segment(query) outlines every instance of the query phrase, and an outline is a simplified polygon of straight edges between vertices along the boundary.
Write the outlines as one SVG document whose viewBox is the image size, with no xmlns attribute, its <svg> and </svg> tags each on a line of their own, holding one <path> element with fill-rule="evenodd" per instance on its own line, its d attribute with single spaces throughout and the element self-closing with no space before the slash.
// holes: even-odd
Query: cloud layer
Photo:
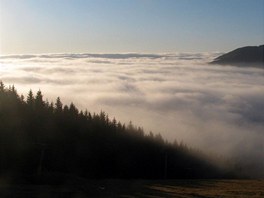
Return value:
<svg viewBox="0 0 264 198">
<path fill-rule="evenodd" d="M 129 54 L 53 54 L 0 56 L 0 78 L 6 84 L 13 84 L 26 95 L 29 89 L 36 91 L 40 88 L 48 99 L 54 101 L 57 96 L 61 96 L 62 100 L 66 103 L 73 101 L 79 108 L 97 112 L 103 109 L 112 117 L 114 116 L 125 123 L 131 120 L 137 125 L 143 126 L 146 131 L 152 130 L 155 134 L 159 132 L 168 140 L 182 140 L 198 148 L 217 153 L 257 162 L 260 166 L 264 165 L 264 70 L 255 68 L 243 68 L 228 66 L 207 65 L 207 63 L 220 54 L 212 53 L 189 53 L 167 54 Z"/>
</svg>

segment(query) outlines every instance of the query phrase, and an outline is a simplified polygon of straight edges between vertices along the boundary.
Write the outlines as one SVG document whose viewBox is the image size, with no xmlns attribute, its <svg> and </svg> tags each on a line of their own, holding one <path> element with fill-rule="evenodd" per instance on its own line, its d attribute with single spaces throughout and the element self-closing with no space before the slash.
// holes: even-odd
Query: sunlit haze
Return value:
<svg viewBox="0 0 264 198">
<path fill-rule="evenodd" d="M 7 56 L 1 56 L 1 71 L 0 78 L 7 84 L 15 84 L 19 92 L 26 95 L 31 88 L 35 94 L 40 88 L 45 97 L 54 102 L 58 95 L 66 105 L 72 101 L 81 109 L 87 109 L 92 112 L 106 111 L 111 118 L 115 117 L 123 122 L 128 123 L 131 119 L 137 126 L 143 126 L 148 133 L 151 129 L 154 133 L 160 133 L 170 141 L 176 140 L 183 141 L 195 147 L 230 156 L 234 155 L 240 157 L 258 161 L 264 158 L 264 133 L 263 101 L 264 95 L 264 69 L 250 68 L 243 68 L 228 66 L 216 66 L 208 65 L 206 61 L 211 60 L 219 54 L 211 53 L 179 53 L 175 54 L 58 54 Z M 259 166 L 264 165 L 263 159 L 259 163 Z"/>
</svg>

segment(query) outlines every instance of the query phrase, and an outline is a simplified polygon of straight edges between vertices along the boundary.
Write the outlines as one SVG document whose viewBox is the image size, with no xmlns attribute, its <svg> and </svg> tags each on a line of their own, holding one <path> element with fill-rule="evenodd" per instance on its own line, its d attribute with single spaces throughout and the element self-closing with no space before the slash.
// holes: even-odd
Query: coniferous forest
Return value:
<svg viewBox="0 0 264 198">
<path fill-rule="evenodd" d="M 189 148 L 183 143 L 170 143 L 164 140 L 161 135 L 146 134 L 142 128 L 136 127 L 131 123 L 126 125 L 119 122 L 115 119 L 109 119 L 107 114 L 104 111 L 97 114 L 86 111 L 79 111 L 73 103 L 64 106 L 59 97 L 54 103 L 43 99 L 43 95 L 40 90 L 35 94 L 30 90 L 27 96 L 20 96 L 17 92 L 14 86 L 6 87 L 1 81 L 0 88 L 0 167 L 1 175 L 7 177 L 11 178 L 15 181 L 40 182 L 56 182 L 66 176 L 71 175 L 91 179 L 105 179 L 109 178 L 132 179 L 174 179 L 197 178 L 223 178 L 229 175 L 198 155 L 198 152 Z"/>
</svg>

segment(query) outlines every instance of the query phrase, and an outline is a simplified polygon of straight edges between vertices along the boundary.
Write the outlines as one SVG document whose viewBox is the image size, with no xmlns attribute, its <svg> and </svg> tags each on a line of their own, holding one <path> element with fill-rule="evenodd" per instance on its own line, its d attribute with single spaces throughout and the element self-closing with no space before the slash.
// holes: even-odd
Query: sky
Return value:
<svg viewBox="0 0 264 198">
<path fill-rule="evenodd" d="M 155 53 L 174 52 L 207 52 L 218 51 L 222 52 L 229 51 L 235 48 L 250 45 L 259 45 L 264 43 L 264 0 L 149 0 L 55 0 L 0 0 L 0 54 L 65 53 L 115 53 L 138 52 L 142 53 L 151 52 Z"/>
</svg>

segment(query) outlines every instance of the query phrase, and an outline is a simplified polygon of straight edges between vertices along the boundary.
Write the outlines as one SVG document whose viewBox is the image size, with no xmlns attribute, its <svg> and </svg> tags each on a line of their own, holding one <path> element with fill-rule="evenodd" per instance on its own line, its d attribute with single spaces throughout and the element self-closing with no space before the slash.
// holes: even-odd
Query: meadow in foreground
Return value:
<svg viewBox="0 0 264 198">
<path fill-rule="evenodd" d="M 77 178 L 70 180 L 69 184 L 61 186 L 39 185 L 18 185 L 10 187 L 1 185 L 0 190 L 0 197 L 23 197 L 72 197 L 76 198 L 85 197 L 113 197 L 134 198 L 138 197 L 147 198 L 157 198 L 168 197 L 191 198 L 195 197 L 208 198 L 214 197 L 229 198 L 244 198 L 249 197 L 260 198 L 264 196 L 264 180 L 151 180 L 88 180 L 84 182 L 81 178 Z"/>
</svg>

